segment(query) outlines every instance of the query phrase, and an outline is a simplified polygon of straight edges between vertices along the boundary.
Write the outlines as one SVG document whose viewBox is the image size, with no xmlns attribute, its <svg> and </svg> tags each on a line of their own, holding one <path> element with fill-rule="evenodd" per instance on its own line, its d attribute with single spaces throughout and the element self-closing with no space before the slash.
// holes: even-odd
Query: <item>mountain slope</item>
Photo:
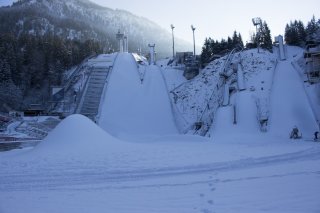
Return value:
<svg viewBox="0 0 320 213">
<path fill-rule="evenodd" d="M 23 0 L 16 3 L 11 7 L 6 7 L 0 8 L 0 19 L 1 21 L 0 32 L 8 32 L 13 33 L 18 36 L 25 33 L 37 35 L 52 34 L 68 39 L 74 39 L 82 41 L 90 38 L 99 41 L 106 51 L 117 51 L 116 33 L 120 30 L 128 35 L 129 41 L 129 51 L 137 52 L 140 47 L 146 53 L 148 43 L 156 43 L 157 47 L 157 51 L 160 56 L 165 56 L 171 53 L 171 38 L 169 33 L 161 28 L 156 24 L 144 18 L 136 16 L 126 11 L 120 10 L 114 10 L 103 7 L 86 0 L 73 0 L 69 1 L 55 0 Z M 179 41 L 178 43 L 183 45 L 187 43 Z"/>
</svg>

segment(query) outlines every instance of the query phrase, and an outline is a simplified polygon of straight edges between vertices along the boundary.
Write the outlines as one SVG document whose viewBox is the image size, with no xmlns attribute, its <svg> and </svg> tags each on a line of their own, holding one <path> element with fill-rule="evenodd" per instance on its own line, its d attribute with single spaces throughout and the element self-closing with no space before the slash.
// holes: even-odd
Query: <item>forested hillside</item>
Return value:
<svg viewBox="0 0 320 213">
<path fill-rule="evenodd" d="M 0 99 L 0 111 L 10 108 L 17 109 L 24 109 L 31 103 L 47 103 L 49 94 L 50 86 L 61 85 L 64 71 L 78 64 L 88 56 L 104 52 L 115 52 L 118 48 L 115 34 L 120 30 L 128 35 L 129 41 L 129 51 L 146 53 L 148 43 L 156 43 L 156 49 L 159 57 L 164 57 L 171 54 L 171 41 L 170 34 L 151 21 L 122 10 L 114 10 L 97 5 L 86 0 L 73 0 L 69 1 L 57 0 L 21 0 L 8 7 L 0 7 L 0 83 L 1 90 Z M 177 42 L 179 47 L 184 46 L 185 42 Z"/>
</svg>

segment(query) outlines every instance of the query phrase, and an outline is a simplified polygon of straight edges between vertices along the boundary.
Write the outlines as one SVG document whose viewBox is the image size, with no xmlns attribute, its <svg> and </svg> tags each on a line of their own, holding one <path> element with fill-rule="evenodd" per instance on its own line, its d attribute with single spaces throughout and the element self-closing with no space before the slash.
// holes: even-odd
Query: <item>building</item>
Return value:
<svg viewBox="0 0 320 213">
<path fill-rule="evenodd" d="M 193 57 L 193 52 L 176 52 L 176 54 L 175 59 L 178 64 L 184 64 L 187 59 L 187 58 L 192 57 Z"/>
<path fill-rule="evenodd" d="M 30 104 L 28 108 L 28 109 L 25 110 L 24 113 L 25 116 L 37 116 L 45 114 L 45 109 L 43 105 L 39 104 Z"/>
</svg>

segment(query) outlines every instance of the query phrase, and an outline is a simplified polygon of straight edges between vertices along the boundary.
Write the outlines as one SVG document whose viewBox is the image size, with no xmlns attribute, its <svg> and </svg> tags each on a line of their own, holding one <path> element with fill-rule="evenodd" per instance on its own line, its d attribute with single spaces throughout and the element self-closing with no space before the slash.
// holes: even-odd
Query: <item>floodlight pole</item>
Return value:
<svg viewBox="0 0 320 213">
<path fill-rule="evenodd" d="M 193 37 L 194 51 L 194 58 L 196 58 L 195 45 L 195 37 L 194 32 L 196 28 L 192 25 L 191 24 L 191 28 L 193 32 Z"/>
<path fill-rule="evenodd" d="M 172 34 L 173 50 L 173 60 L 175 58 L 175 54 L 174 45 L 174 30 L 175 26 L 174 28 L 173 24 L 171 24 Z"/>
<path fill-rule="evenodd" d="M 253 25 L 256 27 L 256 39 L 258 52 L 259 54 L 259 49 L 260 45 L 259 40 L 261 35 L 260 34 L 260 30 L 262 26 L 262 21 L 260 17 L 255 17 L 257 18 L 252 18 Z M 259 25 L 259 29 L 258 31 L 258 27 Z"/>
</svg>

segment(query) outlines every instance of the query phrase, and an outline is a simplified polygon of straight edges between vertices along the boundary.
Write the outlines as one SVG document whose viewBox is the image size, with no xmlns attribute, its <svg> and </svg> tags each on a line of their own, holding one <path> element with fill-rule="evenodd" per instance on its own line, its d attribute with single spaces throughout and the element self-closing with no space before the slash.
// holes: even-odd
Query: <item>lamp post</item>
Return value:
<svg viewBox="0 0 320 213">
<path fill-rule="evenodd" d="M 175 54 L 174 45 L 174 30 L 175 26 L 174 28 L 173 24 L 171 24 L 172 34 L 173 50 L 173 60 L 175 58 Z"/>
<path fill-rule="evenodd" d="M 194 50 L 194 58 L 196 58 L 195 45 L 195 37 L 194 32 L 196 28 L 192 25 L 191 24 L 191 28 L 193 32 L 193 36 Z"/>
</svg>

